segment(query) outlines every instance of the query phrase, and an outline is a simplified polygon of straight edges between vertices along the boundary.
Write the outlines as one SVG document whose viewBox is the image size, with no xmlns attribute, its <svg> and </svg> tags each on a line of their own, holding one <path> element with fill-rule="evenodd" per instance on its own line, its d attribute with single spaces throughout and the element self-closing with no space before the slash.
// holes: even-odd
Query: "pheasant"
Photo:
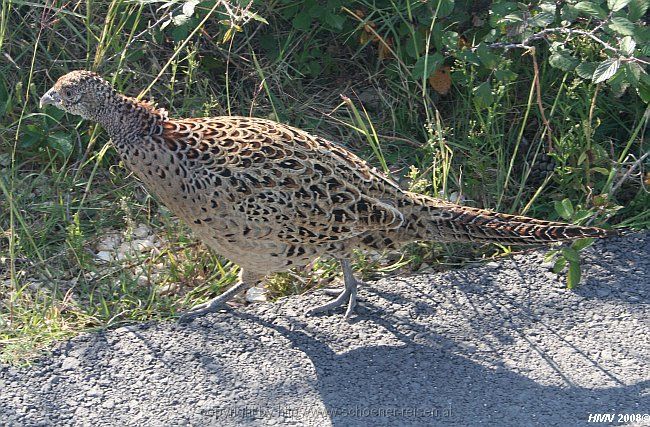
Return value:
<svg viewBox="0 0 650 427">
<path fill-rule="evenodd" d="M 382 250 L 415 241 L 435 240 L 443 242 L 489 242 L 518 245 L 535 245 L 587 237 L 602 238 L 617 233 L 594 227 L 585 227 L 493 212 L 459 205 L 403 190 L 392 180 L 340 145 L 285 124 L 254 117 L 170 118 L 165 110 L 118 93 L 109 83 L 93 72 L 78 70 L 64 75 L 40 98 L 41 107 L 51 104 L 65 111 L 99 123 L 105 128 L 122 160 L 144 184 L 153 193 L 176 215 L 185 221 L 199 238 L 218 253 L 241 267 L 237 283 L 217 297 L 186 312 L 180 319 L 185 320 L 222 308 L 228 300 L 271 274 L 306 265 L 320 255 L 339 259 L 344 275 L 344 289 L 333 301 L 310 310 L 308 314 L 320 313 L 345 305 L 345 319 L 350 317 L 356 305 L 358 284 L 349 262 L 352 251 L 359 249 Z"/>
</svg>

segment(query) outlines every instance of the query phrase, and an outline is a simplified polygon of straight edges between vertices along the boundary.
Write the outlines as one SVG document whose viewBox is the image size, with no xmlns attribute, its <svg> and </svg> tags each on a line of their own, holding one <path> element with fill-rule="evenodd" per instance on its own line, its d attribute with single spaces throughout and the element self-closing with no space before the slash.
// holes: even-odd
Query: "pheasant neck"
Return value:
<svg viewBox="0 0 650 427">
<path fill-rule="evenodd" d="M 163 114 L 149 105 L 131 98 L 116 93 L 112 98 L 110 102 L 105 103 L 99 110 L 95 112 L 93 119 L 102 125 L 106 130 L 113 141 L 119 141 L 128 142 L 137 140 L 144 135 L 151 134 L 157 123 L 163 118 Z"/>
</svg>

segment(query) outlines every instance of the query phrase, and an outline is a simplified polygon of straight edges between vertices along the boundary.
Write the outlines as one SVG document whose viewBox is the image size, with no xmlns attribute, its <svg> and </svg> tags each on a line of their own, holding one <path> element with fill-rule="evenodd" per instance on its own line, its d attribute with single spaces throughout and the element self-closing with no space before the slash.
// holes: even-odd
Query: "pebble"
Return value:
<svg viewBox="0 0 650 427">
<path fill-rule="evenodd" d="M 266 290 L 262 287 L 250 287 L 246 292 L 246 301 L 250 303 L 259 302 L 263 302 L 267 301 Z"/>
</svg>

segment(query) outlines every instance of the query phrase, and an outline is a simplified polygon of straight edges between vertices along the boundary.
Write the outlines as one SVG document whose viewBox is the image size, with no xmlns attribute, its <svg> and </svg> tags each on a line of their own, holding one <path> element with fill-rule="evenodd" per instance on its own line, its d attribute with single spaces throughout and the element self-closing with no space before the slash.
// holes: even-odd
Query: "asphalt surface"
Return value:
<svg viewBox="0 0 650 427">
<path fill-rule="evenodd" d="M 635 415 L 650 414 L 650 235 L 638 234 L 600 242 L 585 251 L 583 285 L 573 292 L 543 262 L 542 251 L 521 255 L 496 263 L 438 274 L 386 278 L 361 288 L 359 315 L 349 324 L 341 321 L 341 312 L 312 318 L 303 317 L 304 310 L 329 298 L 318 293 L 293 297 L 206 316 L 188 324 L 154 323 L 83 335 L 60 345 L 30 368 L 0 367 L 0 425 L 222 425 L 315 425 L 319 426 L 444 425 L 586 425 L 602 414 L 614 414 L 613 424 L 650 425 Z"/>
</svg>

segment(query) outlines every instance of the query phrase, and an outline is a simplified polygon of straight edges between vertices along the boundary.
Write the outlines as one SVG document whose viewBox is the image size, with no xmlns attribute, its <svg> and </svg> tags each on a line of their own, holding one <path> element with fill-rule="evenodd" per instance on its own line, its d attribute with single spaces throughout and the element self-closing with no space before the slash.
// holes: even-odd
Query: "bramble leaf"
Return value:
<svg viewBox="0 0 650 427">
<path fill-rule="evenodd" d="M 593 78 L 594 83 L 599 83 L 607 80 L 613 76 L 616 72 L 620 66 L 620 62 L 618 58 L 610 58 L 598 64 L 595 70 L 592 78 Z"/>
</svg>

